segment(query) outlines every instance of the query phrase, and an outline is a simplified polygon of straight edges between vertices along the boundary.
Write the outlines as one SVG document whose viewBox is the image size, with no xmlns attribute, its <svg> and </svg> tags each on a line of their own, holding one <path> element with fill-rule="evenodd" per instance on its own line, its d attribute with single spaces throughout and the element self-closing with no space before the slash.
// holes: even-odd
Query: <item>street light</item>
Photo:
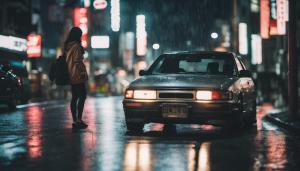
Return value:
<svg viewBox="0 0 300 171">
<path fill-rule="evenodd" d="M 156 44 L 152 44 L 154 45 L 152 46 L 154 50 L 158 50 L 160 47 L 161 46 L 157 43 L 154 43 Z"/>
<path fill-rule="evenodd" d="M 219 35 L 217 34 L 219 33 L 214 32 L 212 33 L 211 34 L 211 38 L 216 39 L 217 39 Z"/>
</svg>

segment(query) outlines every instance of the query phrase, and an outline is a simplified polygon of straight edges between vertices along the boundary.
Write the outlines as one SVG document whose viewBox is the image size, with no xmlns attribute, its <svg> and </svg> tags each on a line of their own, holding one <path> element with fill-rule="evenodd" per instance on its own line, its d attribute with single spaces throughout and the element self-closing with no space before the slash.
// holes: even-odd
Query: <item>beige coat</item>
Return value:
<svg viewBox="0 0 300 171">
<path fill-rule="evenodd" d="M 70 78 L 70 84 L 76 84 L 83 83 L 88 80 L 88 76 L 87 73 L 86 68 L 83 62 L 83 50 L 79 43 L 74 42 L 70 42 L 67 46 L 66 51 L 66 60 L 68 65 L 68 69 Z"/>
</svg>

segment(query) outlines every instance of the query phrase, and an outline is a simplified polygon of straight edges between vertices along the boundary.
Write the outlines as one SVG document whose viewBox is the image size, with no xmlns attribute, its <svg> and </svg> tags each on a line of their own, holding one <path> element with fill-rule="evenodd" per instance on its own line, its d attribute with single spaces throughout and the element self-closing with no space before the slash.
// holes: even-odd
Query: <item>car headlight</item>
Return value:
<svg viewBox="0 0 300 171">
<path fill-rule="evenodd" d="M 125 98 L 131 99 L 132 97 L 133 99 L 133 92 L 135 91 L 131 90 L 127 90 L 125 93 Z"/>
<path fill-rule="evenodd" d="M 156 91 L 154 90 L 127 90 L 125 93 L 125 98 L 130 99 L 142 99 L 149 100 L 156 99 Z"/>
<path fill-rule="evenodd" d="M 196 92 L 196 99 L 199 100 L 228 100 L 232 99 L 232 94 L 230 92 L 214 91 L 200 90 Z"/>
<path fill-rule="evenodd" d="M 134 94 L 133 97 L 135 99 L 156 99 L 156 91 L 154 90 L 135 90 L 133 94 Z"/>
</svg>

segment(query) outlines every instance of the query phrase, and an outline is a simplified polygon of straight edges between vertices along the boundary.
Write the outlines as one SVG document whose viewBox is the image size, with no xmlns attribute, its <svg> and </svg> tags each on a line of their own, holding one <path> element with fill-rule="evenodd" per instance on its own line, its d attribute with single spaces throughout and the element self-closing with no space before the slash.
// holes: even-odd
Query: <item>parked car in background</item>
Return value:
<svg viewBox="0 0 300 171">
<path fill-rule="evenodd" d="M 25 65 L 21 62 L 13 61 L 12 60 L 9 64 L 11 68 L 11 70 L 18 78 L 18 82 L 20 86 L 18 97 L 18 103 L 19 103 L 23 104 L 28 102 L 28 101 L 31 97 L 30 84 L 29 79 L 29 75 Z"/>
<path fill-rule="evenodd" d="M 123 102 L 123 106 L 126 120 L 127 129 L 136 131 L 142 129 L 145 123 L 153 122 L 164 123 L 179 123 L 224 125 L 234 129 L 239 129 L 252 126 L 256 121 L 256 99 L 254 82 L 251 77 L 251 73 L 237 56 L 233 53 L 221 52 L 182 52 L 180 53 L 164 54 L 157 58 L 147 71 L 141 70 L 140 75 L 141 77 L 132 82 L 127 88 Z"/>
<path fill-rule="evenodd" d="M 17 76 L 13 73 L 12 72 L 10 66 L 6 64 L 0 64 L 0 104 L 4 104 L 8 106 L 11 110 L 15 109 L 17 104 L 18 96 L 20 92 L 20 88 L 21 88 L 20 82 Z"/>
<path fill-rule="evenodd" d="M 26 67 L 22 62 L 18 61 L 0 61 L 0 65 L 1 65 L 5 66 L 6 70 L 10 71 L 12 73 L 17 77 L 19 89 L 18 87 L 17 99 L 17 103 L 19 104 L 22 104 L 27 103 L 31 96 L 30 84 Z"/>
</svg>

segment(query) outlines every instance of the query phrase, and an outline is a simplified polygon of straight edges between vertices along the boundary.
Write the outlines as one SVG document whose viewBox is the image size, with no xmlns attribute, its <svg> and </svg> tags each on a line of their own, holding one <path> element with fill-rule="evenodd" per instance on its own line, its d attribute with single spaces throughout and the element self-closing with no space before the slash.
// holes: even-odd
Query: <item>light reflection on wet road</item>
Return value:
<svg viewBox="0 0 300 171">
<path fill-rule="evenodd" d="M 263 120 L 266 111 L 272 108 L 268 105 L 258 108 L 257 116 L 258 120 L 257 129 L 227 133 L 220 128 L 207 125 L 176 125 L 176 127 L 165 127 L 161 124 L 146 124 L 143 133 L 133 133 L 127 132 L 120 97 L 110 97 L 108 98 L 89 98 L 86 103 L 84 118 L 89 124 L 88 129 L 74 132 L 71 128 L 71 116 L 68 107 L 68 103 L 62 101 L 47 103 L 41 105 L 24 107 L 15 112 L 0 111 L 0 170 L 81 170 L 85 171 L 96 170 L 110 171 L 115 170 L 129 171 L 134 170 L 169 170 L 176 171 L 187 170 L 191 171 L 198 170 L 204 171 L 219 170 L 300 170 L 300 137 L 290 134 Z"/>
</svg>

